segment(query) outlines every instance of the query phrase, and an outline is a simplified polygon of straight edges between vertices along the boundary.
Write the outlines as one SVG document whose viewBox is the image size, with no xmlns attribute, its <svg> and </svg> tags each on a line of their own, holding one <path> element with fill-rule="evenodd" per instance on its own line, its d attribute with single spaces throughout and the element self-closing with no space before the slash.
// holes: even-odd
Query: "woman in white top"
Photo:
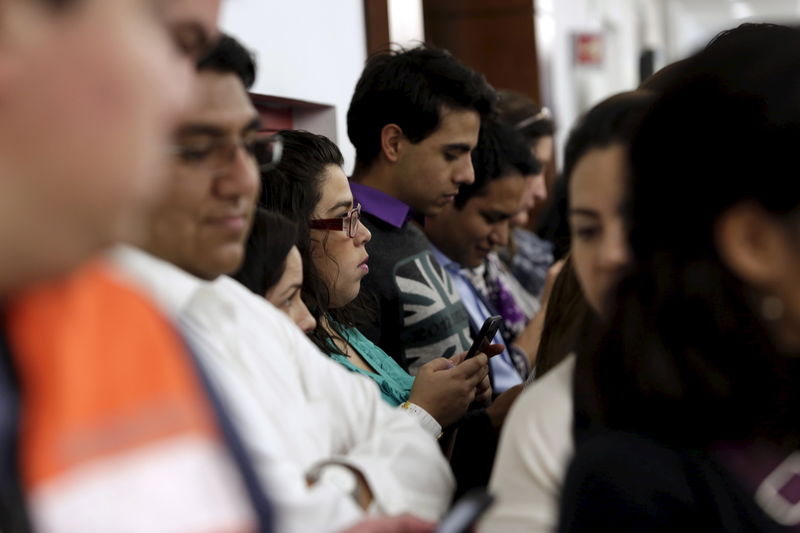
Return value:
<svg viewBox="0 0 800 533">
<path fill-rule="evenodd" d="M 590 309 L 585 315 L 590 318 L 599 312 L 604 296 L 617 280 L 627 261 L 627 249 L 622 212 L 625 184 L 626 147 L 641 116 L 651 102 L 651 94 L 644 92 L 628 92 L 611 97 L 588 112 L 573 130 L 566 148 L 564 179 L 568 179 L 571 246 L 570 261 L 559 276 L 548 304 L 545 331 L 537 360 L 537 380 L 522 393 L 510 412 L 502 433 L 489 488 L 496 498 L 496 503 L 479 526 L 482 533 L 550 532 L 557 526 L 559 496 L 563 477 L 573 449 L 572 422 L 572 381 L 575 355 L 570 354 L 582 314 L 574 311 L 587 303 Z M 559 319 L 567 323 L 560 338 L 548 341 L 547 336 Z M 582 296 L 568 290 L 570 276 L 576 277 Z M 564 309 L 573 316 L 558 317 Z M 553 368 L 545 375 L 540 371 Z"/>
</svg>

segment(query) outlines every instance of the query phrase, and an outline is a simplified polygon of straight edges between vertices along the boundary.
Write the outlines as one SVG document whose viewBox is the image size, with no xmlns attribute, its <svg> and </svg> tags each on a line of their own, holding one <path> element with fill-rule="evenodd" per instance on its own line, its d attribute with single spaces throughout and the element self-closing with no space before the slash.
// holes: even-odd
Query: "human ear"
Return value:
<svg viewBox="0 0 800 533">
<path fill-rule="evenodd" d="M 788 237 L 780 222 L 758 205 L 748 202 L 735 206 L 722 215 L 716 225 L 715 234 L 717 249 L 724 263 L 736 276 L 749 285 L 763 290 L 772 291 L 778 279 L 787 266 Z"/>
<path fill-rule="evenodd" d="M 392 123 L 384 126 L 381 131 L 381 151 L 386 159 L 391 162 L 394 163 L 398 161 L 402 143 L 405 137 L 401 128 L 397 125 Z"/>
</svg>

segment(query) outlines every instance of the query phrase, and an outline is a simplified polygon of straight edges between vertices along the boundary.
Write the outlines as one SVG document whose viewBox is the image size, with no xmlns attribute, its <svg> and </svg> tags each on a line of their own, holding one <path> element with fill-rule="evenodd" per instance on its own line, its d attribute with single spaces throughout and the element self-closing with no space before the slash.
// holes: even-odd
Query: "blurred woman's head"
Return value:
<svg viewBox="0 0 800 533">
<path fill-rule="evenodd" d="M 293 320 L 304 332 L 314 329 L 316 322 L 301 298 L 301 291 L 303 283 L 303 269 L 301 256 L 295 244 L 297 240 L 297 226 L 281 215 L 259 208 L 255 214 L 253 226 L 246 245 L 245 260 L 240 269 L 232 276 L 259 296 L 264 297 Z"/>
<path fill-rule="evenodd" d="M 765 26 L 718 42 L 681 65 L 682 76 L 666 88 L 644 120 L 631 146 L 631 273 L 621 282 L 610 315 L 612 327 L 604 333 L 587 375 L 588 395 L 598 402 L 589 410 L 608 425 L 640 428 L 670 439 L 717 439 L 759 435 L 800 438 L 800 429 L 793 409 L 797 402 L 798 360 L 786 356 L 800 353 L 800 168 L 796 152 L 800 142 L 800 31 Z"/>
<path fill-rule="evenodd" d="M 627 149 L 637 124 L 654 98 L 647 92 L 629 92 L 614 96 L 593 107 L 578 123 L 571 133 L 565 152 L 565 178 L 568 184 L 568 215 L 575 272 L 586 299 L 596 312 L 601 313 L 605 298 L 620 276 L 629 261 L 623 210 L 628 172 Z"/>
<path fill-rule="evenodd" d="M 532 100 L 523 94 L 515 91 L 501 90 L 498 94 L 498 103 L 499 119 L 513 128 L 523 137 L 540 166 L 537 172 L 529 176 L 523 199 L 523 208 L 520 212 L 512 221 L 513 226 L 523 226 L 527 224 L 530 210 L 547 199 L 548 192 L 545 177 L 547 169 L 552 161 L 554 149 L 553 138 L 556 129 L 548 109 L 539 106 Z"/>
</svg>

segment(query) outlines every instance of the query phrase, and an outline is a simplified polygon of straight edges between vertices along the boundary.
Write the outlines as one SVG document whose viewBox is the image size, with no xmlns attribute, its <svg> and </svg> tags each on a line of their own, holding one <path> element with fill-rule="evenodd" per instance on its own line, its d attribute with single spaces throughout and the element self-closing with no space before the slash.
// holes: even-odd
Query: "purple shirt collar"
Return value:
<svg viewBox="0 0 800 533">
<path fill-rule="evenodd" d="M 360 203 L 363 211 L 372 215 L 398 228 L 402 228 L 408 219 L 411 211 L 410 207 L 401 201 L 383 192 L 371 187 L 356 182 L 350 181 L 350 188 L 356 202 Z"/>
</svg>

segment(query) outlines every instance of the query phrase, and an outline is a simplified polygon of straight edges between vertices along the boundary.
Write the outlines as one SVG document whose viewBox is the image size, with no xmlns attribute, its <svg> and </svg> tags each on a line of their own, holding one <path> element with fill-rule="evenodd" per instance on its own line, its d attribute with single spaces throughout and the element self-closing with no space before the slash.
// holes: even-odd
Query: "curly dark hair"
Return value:
<svg viewBox="0 0 800 533">
<path fill-rule="evenodd" d="M 311 255 L 311 233 L 310 222 L 314 210 L 321 197 L 321 180 L 328 165 L 343 166 L 343 157 L 337 146 L 327 137 L 300 130 L 284 130 L 279 133 L 283 140 L 283 151 L 281 160 L 277 167 L 262 174 L 262 196 L 260 202 L 265 208 L 280 213 L 298 226 L 297 245 L 303 260 L 304 279 L 302 293 L 303 300 L 317 320 L 317 327 L 307 335 L 325 353 L 340 353 L 329 332 L 323 327 L 321 317 L 328 316 L 343 328 L 354 325 L 354 317 L 364 312 L 369 300 L 364 295 L 344 308 L 330 309 L 330 292 L 314 265 Z"/>
</svg>

